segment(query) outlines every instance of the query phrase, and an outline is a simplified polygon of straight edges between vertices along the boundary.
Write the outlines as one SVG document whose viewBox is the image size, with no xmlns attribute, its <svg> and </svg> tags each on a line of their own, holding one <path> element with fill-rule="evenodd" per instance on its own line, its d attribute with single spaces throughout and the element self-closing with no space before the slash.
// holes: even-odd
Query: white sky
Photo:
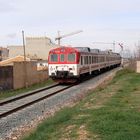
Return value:
<svg viewBox="0 0 140 140">
<path fill-rule="evenodd" d="M 125 49 L 129 48 L 130 50 L 134 50 L 134 44 L 140 40 L 140 0 L 0 0 L 0 18 L 1 16 L 0 25 L 0 45 L 22 44 L 21 35 L 21 30 L 25 31 L 26 36 L 42 36 L 46 35 L 54 40 L 57 34 L 57 31 L 60 30 L 62 35 L 67 33 L 82 29 L 83 31 L 82 33 L 69 37 L 63 39 L 61 44 L 65 45 L 66 44 L 76 46 L 86 46 L 104 49 L 111 49 L 113 45 L 99 45 L 91 43 L 93 42 L 111 42 L 115 41 L 124 43 Z M 119 51 L 120 47 L 116 45 L 116 50 Z M 15 38 L 15 33 L 17 35 Z"/>
</svg>

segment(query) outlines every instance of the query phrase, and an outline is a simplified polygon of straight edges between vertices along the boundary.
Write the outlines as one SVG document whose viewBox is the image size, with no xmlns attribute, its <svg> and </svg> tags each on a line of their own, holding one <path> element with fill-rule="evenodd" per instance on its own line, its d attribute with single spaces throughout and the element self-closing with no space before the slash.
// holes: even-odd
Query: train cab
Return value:
<svg viewBox="0 0 140 140">
<path fill-rule="evenodd" d="M 77 76 L 77 65 L 79 62 L 79 53 L 75 48 L 69 47 L 59 47 L 61 48 L 56 48 L 51 50 L 49 53 L 48 63 L 49 65 L 49 76 L 53 79 L 68 79 L 73 77 L 73 78 Z"/>
</svg>

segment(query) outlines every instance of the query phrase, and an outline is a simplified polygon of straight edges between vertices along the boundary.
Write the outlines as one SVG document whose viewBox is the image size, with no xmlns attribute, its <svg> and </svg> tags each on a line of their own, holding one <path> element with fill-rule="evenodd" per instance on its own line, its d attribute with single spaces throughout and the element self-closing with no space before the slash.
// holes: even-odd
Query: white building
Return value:
<svg viewBox="0 0 140 140">
<path fill-rule="evenodd" d="M 26 44 L 25 46 L 26 50 L 25 48 L 26 52 L 26 56 L 32 59 L 37 60 L 47 60 L 48 58 L 48 54 L 50 49 L 54 47 L 55 47 L 57 46 L 53 43 L 52 42 L 50 38 L 46 37 L 26 37 Z M 18 55 L 23 55 L 23 46 L 8 46 L 9 50 L 9 58 L 14 57 Z"/>
<path fill-rule="evenodd" d="M 9 58 L 12 58 L 20 55 L 24 55 L 23 51 L 24 53 L 23 48 L 23 46 L 19 45 L 10 45 L 12 46 L 7 46 L 7 47 L 9 50 Z"/>
</svg>

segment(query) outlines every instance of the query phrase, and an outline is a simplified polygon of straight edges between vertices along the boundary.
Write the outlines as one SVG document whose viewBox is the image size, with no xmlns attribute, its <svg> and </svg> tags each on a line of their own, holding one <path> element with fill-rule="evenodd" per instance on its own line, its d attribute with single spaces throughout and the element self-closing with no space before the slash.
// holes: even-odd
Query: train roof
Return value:
<svg viewBox="0 0 140 140">
<path fill-rule="evenodd" d="M 64 50 L 69 51 L 81 52 L 85 53 L 89 53 L 102 54 L 109 54 L 112 55 L 110 54 L 115 55 L 121 56 L 120 55 L 119 53 L 115 53 L 110 50 L 101 51 L 101 50 L 94 48 L 96 49 L 91 49 L 88 47 L 72 47 L 66 46 L 62 46 L 60 47 L 54 48 L 49 51 L 52 52 L 64 52 Z"/>
<path fill-rule="evenodd" d="M 91 52 L 91 49 L 88 47 L 72 47 L 66 46 L 62 46 L 60 47 L 54 48 L 49 51 L 61 50 L 65 50 L 63 49 L 68 50 L 74 50 L 78 52 Z"/>
<path fill-rule="evenodd" d="M 75 48 L 80 52 L 91 52 L 91 49 L 88 47 L 73 47 Z"/>
<path fill-rule="evenodd" d="M 57 53 L 61 53 L 64 52 L 62 53 L 67 52 L 78 52 L 78 50 L 73 47 L 62 46 L 60 47 L 54 48 L 50 50 L 50 53 L 55 53 L 53 52 Z"/>
</svg>

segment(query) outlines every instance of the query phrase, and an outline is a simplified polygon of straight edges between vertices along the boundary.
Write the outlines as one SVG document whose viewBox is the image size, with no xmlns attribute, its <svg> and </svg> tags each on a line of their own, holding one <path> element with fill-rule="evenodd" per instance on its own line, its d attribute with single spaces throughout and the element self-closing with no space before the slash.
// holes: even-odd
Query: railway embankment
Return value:
<svg viewBox="0 0 140 140">
<path fill-rule="evenodd" d="M 47 95 L 45 94 L 51 94 L 47 92 L 49 91 L 48 90 L 44 91 L 40 92 L 39 93 L 32 96 L 32 95 L 23 99 L 19 99 L 13 103 L 11 102 L 2 106 L 1 107 L 2 118 L 0 120 L 0 139 L 3 138 L 1 139 L 11 140 L 20 139 L 21 136 L 32 129 L 36 128 L 37 125 L 43 120 L 52 116 L 58 111 L 63 108 L 67 106 L 73 106 L 87 95 L 89 91 L 94 89 L 101 85 L 106 81 L 109 82 L 110 80 L 120 68 L 117 68 L 110 71 L 104 73 L 100 75 L 94 77 L 77 85 L 77 84 L 66 90 L 56 94 L 51 97 L 47 98 L 44 98 L 38 102 L 34 101 L 32 105 L 29 102 L 35 97 L 40 98 L 40 93 L 42 97 Z M 22 103 L 26 104 L 24 102 L 28 102 L 29 103 L 26 103 L 31 105 L 27 106 L 23 108 L 19 107 L 17 111 L 17 107 Z M 7 112 L 7 108 L 9 110 L 7 115 L 7 113 L 3 116 L 3 111 L 5 112 L 6 111 Z M 56 93 L 55 89 L 53 88 L 52 87 L 51 92 L 54 90 L 54 93 Z M 13 113 L 13 109 L 14 107 L 14 111 Z M 11 111 L 12 108 L 12 113 Z"/>
<path fill-rule="evenodd" d="M 135 139 L 139 139 L 140 137 L 140 79 L 140 75 L 125 69 L 118 72 L 111 82 L 109 79 L 98 87 L 96 90 L 92 91 L 92 90 L 87 93 L 89 94 L 74 106 L 65 108 L 58 112 L 52 117 L 48 119 L 43 122 L 35 129 L 29 133 L 24 136 L 23 140 L 40 140 L 51 139 L 56 140 L 54 139 L 61 140 L 67 139 L 84 140 L 100 139 L 111 140 L 116 140 L 120 139 L 124 140 Z"/>
</svg>

